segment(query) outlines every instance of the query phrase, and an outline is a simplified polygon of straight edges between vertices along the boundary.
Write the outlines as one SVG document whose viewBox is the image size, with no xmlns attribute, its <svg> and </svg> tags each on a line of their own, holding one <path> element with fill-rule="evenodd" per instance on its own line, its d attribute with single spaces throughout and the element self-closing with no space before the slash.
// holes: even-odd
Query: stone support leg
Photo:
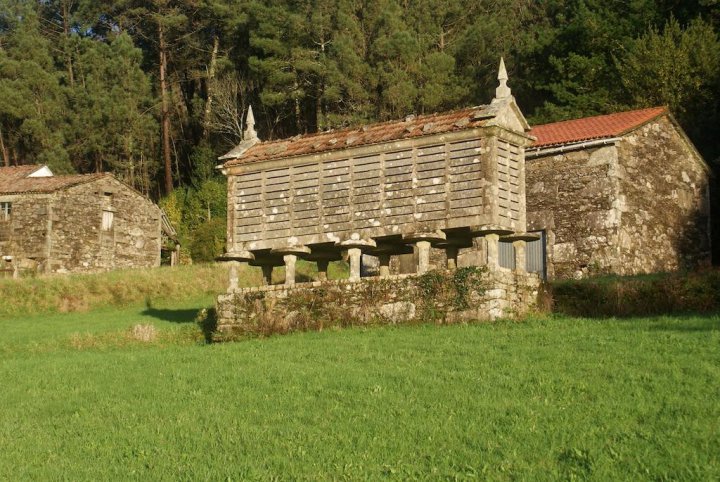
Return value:
<svg viewBox="0 0 720 482">
<path fill-rule="evenodd" d="M 526 241 L 522 240 L 518 240 L 513 242 L 514 253 L 515 257 L 515 272 L 522 273 L 526 272 Z"/>
<path fill-rule="evenodd" d="M 430 253 L 431 243 L 428 241 L 417 241 L 416 244 L 418 251 L 418 265 L 417 274 L 423 274 L 429 271 L 430 263 Z"/>
<path fill-rule="evenodd" d="M 231 261 L 229 264 L 229 283 L 228 292 L 235 291 L 239 289 L 239 274 L 238 270 L 239 266 L 239 262 Z"/>
<path fill-rule="evenodd" d="M 264 265 L 260 268 L 262 269 L 264 286 L 265 285 L 271 285 L 272 283 L 272 278 L 273 266 L 271 265 Z"/>
<path fill-rule="evenodd" d="M 459 250 L 457 246 L 449 246 L 446 248 L 447 266 L 447 270 L 453 270 L 457 269 L 457 259 Z"/>
<path fill-rule="evenodd" d="M 315 263 L 317 263 L 318 275 L 318 280 L 322 281 L 326 281 L 328 278 L 327 274 L 329 262 L 329 260 L 319 260 Z"/>
<path fill-rule="evenodd" d="M 390 262 L 391 256 L 388 254 L 383 254 L 378 256 L 380 264 L 379 271 L 380 277 L 386 277 L 390 276 Z"/>
<path fill-rule="evenodd" d="M 362 252 L 360 248 L 348 248 L 348 254 L 350 266 L 350 272 L 349 279 L 352 281 L 359 281 L 361 277 L 361 258 Z"/>
<path fill-rule="evenodd" d="M 499 267 L 499 234 L 487 234 L 485 237 L 487 249 L 487 265 L 489 270 L 497 270 Z"/>
<path fill-rule="evenodd" d="M 295 285 L 295 273 L 296 269 L 297 255 L 293 254 L 287 254 L 283 256 L 285 268 L 285 285 L 290 286 Z"/>
</svg>

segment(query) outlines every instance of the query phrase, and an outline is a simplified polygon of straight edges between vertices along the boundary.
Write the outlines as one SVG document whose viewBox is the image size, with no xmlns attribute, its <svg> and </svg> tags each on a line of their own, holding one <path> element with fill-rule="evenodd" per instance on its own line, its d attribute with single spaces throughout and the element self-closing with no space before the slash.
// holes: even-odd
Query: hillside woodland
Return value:
<svg viewBox="0 0 720 482">
<path fill-rule="evenodd" d="M 634 0 L 623 2 L 583 0 L 219 0 L 0 0 L 0 155 L 3 164 L 45 163 L 57 173 L 109 171 L 164 205 L 195 259 L 208 259 L 223 248 L 225 204 L 224 180 L 215 172 L 216 159 L 240 140 L 245 112 L 252 104 L 260 138 L 270 139 L 480 104 L 492 98 L 499 55 L 505 56 L 515 97 L 532 124 L 647 106 L 668 105 L 707 160 L 712 162 L 720 156 L 720 2 L 716 0 Z"/>
</svg>

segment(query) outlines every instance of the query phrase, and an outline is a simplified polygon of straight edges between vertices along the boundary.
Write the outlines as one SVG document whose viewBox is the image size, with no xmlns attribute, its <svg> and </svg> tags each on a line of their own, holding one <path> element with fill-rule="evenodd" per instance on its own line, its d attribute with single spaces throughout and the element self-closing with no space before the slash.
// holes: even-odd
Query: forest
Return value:
<svg viewBox="0 0 720 482">
<path fill-rule="evenodd" d="M 260 137 L 265 140 L 486 103 L 492 98 L 499 57 L 504 55 L 514 96 L 532 124 L 657 105 L 667 105 L 712 167 L 720 155 L 720 1 L 709 0 L 335 0 L 0 0 L 0 156 L 4 165 L 43 163 L 58 173 L 108 171 L 164 205 L 196 259 L 210 258 L 223 245 L 225 209 L 224 179 L 216 173 L 217 158 L 240 141 L 245 113 L 252 104 Z"/>
</svg>

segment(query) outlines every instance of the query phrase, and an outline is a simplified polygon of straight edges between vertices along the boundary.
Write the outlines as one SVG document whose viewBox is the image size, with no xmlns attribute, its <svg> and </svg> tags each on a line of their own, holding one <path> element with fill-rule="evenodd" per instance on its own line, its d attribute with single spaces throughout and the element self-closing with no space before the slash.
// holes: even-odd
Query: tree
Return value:
<svg viewBox="0 0 720 482">
<path fill-rule="evenodd" d="M 32 162 L 47 164 L 57 172 L 71 172 L 72 168 L 65 144 L 64 129 L 66 103 L 60 76 L 56 70 L 51 53 L 51 45 L 41 33 L 37 11 L 22 2 L 4 1 L 0 7 L 3 12 L 0 57 L 0 125 L 4 164 Z"/>
</svg>

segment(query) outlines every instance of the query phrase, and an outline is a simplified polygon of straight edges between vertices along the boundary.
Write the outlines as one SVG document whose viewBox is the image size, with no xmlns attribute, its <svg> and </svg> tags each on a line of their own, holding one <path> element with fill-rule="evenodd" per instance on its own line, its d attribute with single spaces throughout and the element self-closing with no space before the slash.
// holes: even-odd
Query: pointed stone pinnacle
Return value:
<svg viewBox="0 0 720 482">
<path fill-rule="evenodd" d="M 507 85 L 508 76 L 504 61 L 504 60 L 501 56 L 499 69 L 498 74 L 499 85 L 496 89 L 495 100 L 499 100 L 509 98 L 512 96 L 511 89 Z"/>
<path fill-rule="evenodd" d="M 246 119 L 246 125 L 254 127 L 255 121 L 252 106 L 253 105 L 249 105 L 247 114 Z"/>
<path fill-rule="evenodd" d="M 254 128 L 255 124 L 254 114 L 253 113 L 251 104 L 248 108 L 245 125 L 246 123 L 246 126 L 243 137 L 245 141 L 249 140 L 258 140 L 258 135 Z"/>
<path fill-rule="evenodd" d="M 508 76 L 503 57 L 501 57 L 500 62 L 498 75 L 497 79 L 501 81 L 503 80 L 507 81 L 508 80 Z"/>
</svg>

